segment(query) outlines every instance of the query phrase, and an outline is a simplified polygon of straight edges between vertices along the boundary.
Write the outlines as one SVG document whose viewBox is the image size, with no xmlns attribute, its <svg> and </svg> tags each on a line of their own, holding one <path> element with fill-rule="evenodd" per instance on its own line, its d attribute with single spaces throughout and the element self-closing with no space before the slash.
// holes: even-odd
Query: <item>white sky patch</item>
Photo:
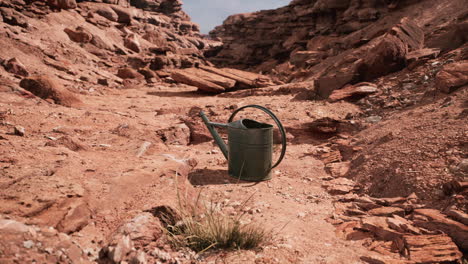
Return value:
<svg viewBox="0 0 468 264">
<path fill-rule="evenodd" d="M 268 9 L 274 9 L 289 4 L 290 0 L 184 0 L 183 10 L 189 14 L 193 22 L 198 23 L 201 29 L 201 32 L 206 34 L 216 26 L 221 25 L 224 20 L 230 15 L 234 14 L 251 12 Z"/>
</svg>

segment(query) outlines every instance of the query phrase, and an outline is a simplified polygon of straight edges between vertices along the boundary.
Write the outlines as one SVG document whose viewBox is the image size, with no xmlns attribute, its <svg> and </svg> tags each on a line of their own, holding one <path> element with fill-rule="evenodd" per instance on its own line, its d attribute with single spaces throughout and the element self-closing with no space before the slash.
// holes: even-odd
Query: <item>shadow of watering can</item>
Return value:
<svg viewBox="0 0 468 264">
<path fill-rule="evenodd" d="M 236 110 L 229 119 L 227 124 L 210 122 L 202 110 L 200 115 L 220 149 L 228 161 L 229 165 L 229 176 L 248 181 L 261 181 L 271 179 L 271 173 L 272 169 L 279 165 L 284 157 L 286 150 L 286 136 L 285 131 L 281 123 L 278 119 L 271 111 L 264 107 L 256 105 L 247 105 Z M 276 123 L 282 136 L 282 150 L 278 161 L 272 165 L 273 151 L 273 125 L 262 123 L 249 119 L 243 119 L 233 122 L 232 121 L 236 114 L 246 108 L 257 108 L 267 113 Z M 227 128 L 228 134 L 228 146 L 216 131 L 215 127 Z"/>
</svg>

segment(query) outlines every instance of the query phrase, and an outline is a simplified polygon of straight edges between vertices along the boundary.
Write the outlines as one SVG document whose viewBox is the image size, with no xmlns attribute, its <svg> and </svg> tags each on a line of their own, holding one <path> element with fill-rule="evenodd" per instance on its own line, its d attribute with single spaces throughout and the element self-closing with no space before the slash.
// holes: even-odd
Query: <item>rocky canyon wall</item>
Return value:
<svg viewBox="0 0 468 264">
<path fill-rule="evenodd" d="M 450 46 L 458 46 L 467 41 L 458 39 L 466 30 L 466 19 L 462 1 L 453 1 L 443 4 L 431 0 L 419 1 L 407 0 L 395 1 L 373 0 L 294 0 L 287 6 L 281 8 L 250 13 L 233 15 L 227 18 L 222 25 L 217 27 L 210 33 L 211 37 L 222 40 L 224 45 L 211 55 L 210 60 L 218 65 L 226 65 L 281 75 L 288 81 L 310 79 L 323 75 L 331 65 L 346 65 L 361 58 L 372 47 L 373 41 L 387 33 L 401 22 L 404 17 L 417 22 L 411 22 L 419 32 L 416 36 L 410 32 L 410 38 L 415 38 L 417 42 L 423 43 L 426 34 L 427 44 L 420 47 L 410 47 L 408 52 L 426 47 L 437 48 L 443 50 Z M 453 12 L 455 22 L 443 24 L 437 20 L 438 14 Z M 453 44 L 449 43 L 448 39 L 454 39 Z M 355 52 L 362 48 L 360 54 Z M 454 37 L 450 38 L 449 30 Z M 439 31 L 439 35 L 433 33 Z"/>
</svg>

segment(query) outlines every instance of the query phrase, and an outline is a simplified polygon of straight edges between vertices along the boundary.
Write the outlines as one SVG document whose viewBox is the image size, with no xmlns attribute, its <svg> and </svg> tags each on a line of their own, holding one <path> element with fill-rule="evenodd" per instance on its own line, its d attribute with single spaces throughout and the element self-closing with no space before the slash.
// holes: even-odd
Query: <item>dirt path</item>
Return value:
<svg viewBox="0 0 468 264">
<path fill-rule="evenodd" d="M 99 96 L 85 96 L 86 105 L 81 109 L 72 109 L 55 106 L 36 99 L 24 99 L 16 95 L 6 94 L 0 105 L 2 111 L 11 111 L 1 132 L 8 132 L 11 126 L 20 125 L 26 128 L 26 137 L 20 137 L 3 133 L 5 139 L 1 141 L 2 163 L 2 185 L 5 190 L 1 196 L 0 213 L 20 218 L 29 217 L 29 223 L 55 226 L 66 212 L 67 205 L 75 203 L 85 203 L 92 211 L 92 222 L 80 231 L 72 234 L 85 248 L 96 249 L 119 224 L 142 211 L 158 205 L 175 205 L 176 201 L 174 175 L 180 164 L 176 160 L 195 158 L 199 163 L 188 175 L 189 180 L 195 187 L 196 192 L 201 191 L 206 199 L 214 200 L 227 210 L 233 210 L 252 196 L 245 208 L 247 212 L 244 222 L 254 221 L 275 232 L 275 241 L 261 251 L 208 256 L 207 262 L 222 259 L 228 263 L 360 263 L 359 257 L 368 253 L 361 245 L 336 237 L 333 226 L 325 221 L 333 212 L 332 198 L 321 188 L 322 178 L 326 177 L 322 162 L 313 158 L 312 154 L 321 142 L 308 136 L 307 130 L 301 129 L 313 117 L 334 115 L 342 116 L 357 110 L 353 105 L 344 103 L 338 106 L 308 101 L 298 101 L 291 103 L 294 95 L 283 95 L 271 97 L 267 95 L 242 98 L 234 98 L 199 95 L 189 88 L 157 86 L 136 90 L 106 90 Z M 232 112 L 231 108 L 253 103 L 271 107 L 288 129 L 289 146 L 285 160 L 274 172 L 272 181 L 257 183 L 237 183 L 228 178 L 226 161 L 212 141 L 186 146 L 178 143 L 187 133 L 176 130 L 182 119 L 186 119 L 191 107 L 204 108 L 213 120 L 224 122 Z M 152 144 L 140 158 L 136 156 L 145 141 Z M 167 131 L 168 137 L 164 143 L 157 131 Z M 69 141 L 53 140 L 62 137 L 66 138 L 82 147 L 75 148 Z"/>
</svg>

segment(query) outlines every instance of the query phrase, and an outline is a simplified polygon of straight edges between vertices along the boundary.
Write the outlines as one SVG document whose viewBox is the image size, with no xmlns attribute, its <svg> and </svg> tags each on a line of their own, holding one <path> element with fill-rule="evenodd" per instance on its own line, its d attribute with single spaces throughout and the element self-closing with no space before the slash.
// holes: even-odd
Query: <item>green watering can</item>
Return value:
<svg viewBox="0 0 468 264">
<path fill-rule="evenodd" d="M 279 165 L 285 155 L 286 149 L 286 133 L 280 121 L 271 111 L 264 107 L 256 105 L 247 105 L 236 110 L 229 119 L 227 124 L 210 122 L 202 110 L 200 115 L 220 149 L 229 163 L 228 170 L 230 176 L 238 179 L 257 182 L 271 179 L 271 173 L 272 169 Z M 262 110 L 268 114 L 276 123 L 282 136 L 282 150 L 278 161 L 272 166 L 273 148 L 273 125 L 258 122 L 250 119 L 243 119 L 233 122 L 232 121 L 236 114 L 246 108 L 256 108 Z M 216 131 L 215 127 L 227 128 L 228 134 L 228 146 Z"/>
</svg>

